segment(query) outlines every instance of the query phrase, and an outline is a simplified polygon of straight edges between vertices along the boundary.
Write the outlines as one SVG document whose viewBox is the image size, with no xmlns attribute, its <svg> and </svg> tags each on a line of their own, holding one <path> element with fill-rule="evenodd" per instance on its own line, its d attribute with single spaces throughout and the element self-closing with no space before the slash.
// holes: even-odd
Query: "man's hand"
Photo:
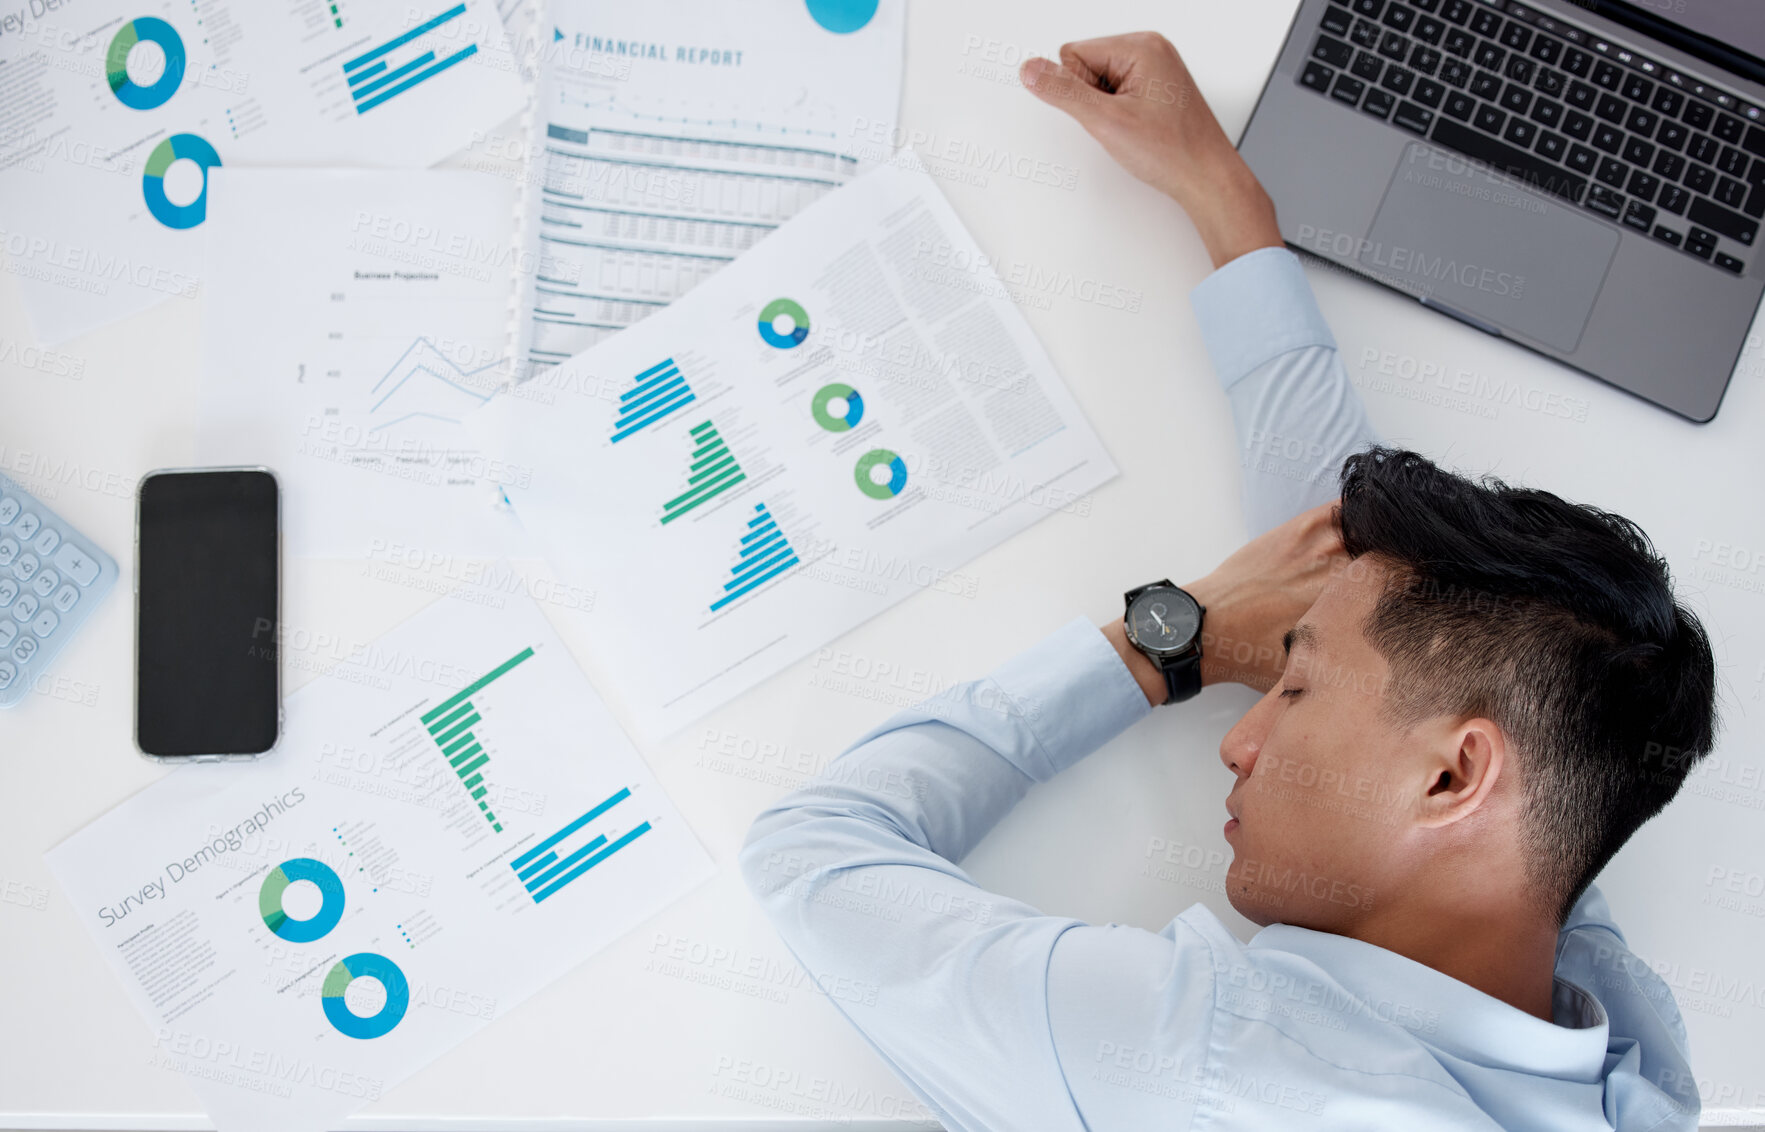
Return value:
<svg viewBox="0 0 1765 1132">
<path fill-rule="evenodd" d="M 1065 44 L 1060 50 L 1060 63 L 1034 57 L 1023 64 L 1019 74 L 1025 86 L 1044 101 L 1069 113 L 1130 173 L 1173 197 L 1192 218 L 1217 268 L 1254 249 L 1282 245 L 1272 202 L 1224 133 L 1175 48 L 1158 33 L 1142 32 Z"/>
<path fill-rule="evenodd" d="M 1206 577 L 1184 586 L 1206 609 L 1203 621 L 1201 674 L 1203 686 L 1234 681 L 1265 692 L 1280 678 L 1286 660 L 1281 640 L 1319 596 L 1329 578 L 1348 562 L 1333 513 L 1336 501 L 1307 511 L 1242 546 Z M 1152 661 L 1128 643 L 1124 624 L 1118 620 L 1103 629 L 1153 704 L 1162 704 L 1168 692 L 1163 678 Z"/>
</svg>

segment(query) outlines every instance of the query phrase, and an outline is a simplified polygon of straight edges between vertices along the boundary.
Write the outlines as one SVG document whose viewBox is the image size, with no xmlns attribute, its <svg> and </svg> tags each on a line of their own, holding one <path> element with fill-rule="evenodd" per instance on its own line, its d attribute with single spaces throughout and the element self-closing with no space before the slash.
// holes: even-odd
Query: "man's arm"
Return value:
<svg viewBox="0 0 1765 1132">
<path fill-rule="evenodd" d="M 1192 301 L 1213 366 L 1230 399 L 1245 473 L 1244 510 L 1252 537 L 1337 496 L 1337 475 L 1346 456 L 1378 442 L 1295 255 L 1284 248 L 1273 204 L 1207 106 L 1176 49 L 1160 34 L 1143 32 L 1065 45 L 1058 62 L 1030 59 L 1022 68 L 1023 83 L 1042 100 L 1068 113 L 1131 173 L 1174 199 L 1192 219 L 1217 270 L 1194 291 Z"/>
</svg>

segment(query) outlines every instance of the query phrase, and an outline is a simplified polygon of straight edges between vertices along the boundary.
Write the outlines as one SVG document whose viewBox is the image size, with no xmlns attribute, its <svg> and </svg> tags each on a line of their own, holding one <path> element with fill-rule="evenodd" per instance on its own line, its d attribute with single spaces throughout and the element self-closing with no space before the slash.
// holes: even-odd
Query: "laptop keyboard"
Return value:
<svg viewBox="0 0 1765 1132">
<path fill-rule="evenodd" d="M 1741 253 L 1754 245 L 1765 210 L 1765 134 L 1760 107 L 1512 0 L 1329 0 L 1299 85 L 1514 177 L 1562 201 L 1643 233 L 1730 273 L 1743 274 L 1746 261 L 1722 249 L 1722 240 Z"/>
</svg>

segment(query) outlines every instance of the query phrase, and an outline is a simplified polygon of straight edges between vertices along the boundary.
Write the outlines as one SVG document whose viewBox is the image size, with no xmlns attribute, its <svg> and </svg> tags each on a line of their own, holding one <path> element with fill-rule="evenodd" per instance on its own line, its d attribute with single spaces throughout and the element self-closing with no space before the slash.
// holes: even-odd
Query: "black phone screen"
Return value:
<svg viewBox="0 0 1765 1132">
<path fill-rule="evenodd" d="M 276 745 L 279 728 L 279 491 L 275 477 L 260 469 L 154 473 L 142 480 L 138 502 L 136 735 L 139 747 L 148 754 L 169 757 L 263 753 Z"/>
</svg>

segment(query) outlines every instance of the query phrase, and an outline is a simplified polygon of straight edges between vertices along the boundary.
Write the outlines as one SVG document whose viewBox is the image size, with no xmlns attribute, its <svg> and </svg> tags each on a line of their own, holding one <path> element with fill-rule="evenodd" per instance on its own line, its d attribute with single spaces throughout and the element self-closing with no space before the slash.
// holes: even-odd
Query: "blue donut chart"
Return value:
<svg viewBox="0 0 1765 1132">
<path fill-rule="evenodd" d="M 809 13 L 821 27 L 836 34 L 849 34 L 865 27 L 875 15 L 878 7 L 878 0 L 806 0 Z"/>
<path fill-rule="evenodd" d="M 172 229 L 188 229 L 202 224 L 206 217 L 207 171 L 221 164 L 220 156 L 208 141 L 196 134 L 179 133 L 162 140 L 150 154 L 144 167 L 143 194 L 149 212 L 162 224 Z M 166 171 L 180 158 L 195 161 L 203 175 L 203 189 L 193 202 L 185 205 L 174 205 L 165 193 L 163 179 Z"/>
<path fill-rule="evenodd" d="M 313 942 L 328 934 L 340 921 L 346 906 L 344 887 L 336 872 L 324 863 L 312 858 L 295 858 L 283 862 L 271 869 L 260 886 L 259 911 L 266 926 L 278 937 L 293 943 Z M 292 884 L 300 881 L 311 882 L 318 887 L 322 900 L 320 909 L 309 919 L 295 920 L 283 908 L 285 890 Z"/>
<path fill-rule="evenodd" d="M 150 110 L 165 104 L 177 91 L 185 73 L 186 57 L 183 41 L 174 28 L 162 19 L 150 16 L 142 16 L 123 24 L 113 38 L 107 50 L 105 68 L 107 81 L 118 101 L 134 110 Z M 127 57 L 137 42 L 149 42 L 161 47 L 165 60 L 164 71 L 156 81 L 146 86 L 136 84 L 127 74 Z"/>
<path fill-rule="evenodd" d="M 397 1026 L 407 1011 L 410 999 L 409 985 L 401 969 L 387 957 L 372 952 L 360 952 L 348 956 L 337 963 L 326 976 L 321 992 L 321 1001 L 325 1015 L 335 1029 L 346 1037 L 362 1040 L 370 1040 L 384 1036 Z M 374 977 L 385 987 L 386 1000 L 379 1011 L 368 1017 L 356 1015 L 347 1008 L 344 996 L 349 983 L 361 977 Z"/>
</svg>

